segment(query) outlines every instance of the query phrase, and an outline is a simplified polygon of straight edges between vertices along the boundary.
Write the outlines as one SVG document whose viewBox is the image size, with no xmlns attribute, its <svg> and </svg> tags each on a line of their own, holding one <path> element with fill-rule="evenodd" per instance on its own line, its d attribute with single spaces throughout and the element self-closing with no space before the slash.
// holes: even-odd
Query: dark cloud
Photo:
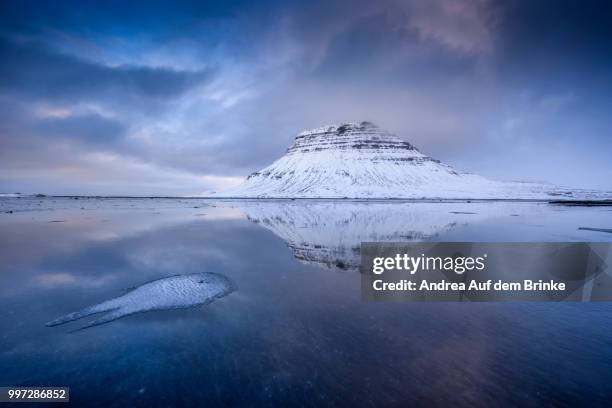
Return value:
<svg viewBox="0 0 612 408">
<path fill-rule="evenodd" d="M 567 0 L 561 1 L 544 0 L 536 2 L 526 1 L 517 1 L 500 5 L 504 18 L 499 21 L 497 28 L 498 51 L 505 63 L 515 62 L 510 66 L 518 71 L 541 70 L 541 74 L 549 74 L 561 71 L 588 69 L 594 72 L 603 71 L 612 64 L 612 54 L 609 40 L 612 36 L 612 4 L 607 1 L 587 1 Z"/>
<path fill-rule="evenodd" d="M 333 79 L 364 78 L 377 83 L 402 83 L 406 86 L 413 86 L 432 81 L 451 81 L 458 77 L 471 74 L 476 67 L 479 58 L 458 50 L 450 50 L 442 44 L 422 39 L 417 28 L 406 24 L 408 16 L 385 13 L 363 17 L 354 21 L 343 30 L 330 39 L 321 62 L 315 70 L 314 75 L 328 76 Z"/>
<path fill-rule="evenodd" d="M 136 0 L 128 2 L 117 0 L 103 0 L 42 2 L 35 0 L 23 0 L 19 1 L 5 1 L 0 4 L 0 21 L 5 32 L 43 32 L 47 29 L 52 28 L 84 33 L 89 30 L 98 33 L 110 33 L 124 35 L 142 32 L 148 32 L 154 35 L 162 34 L 167 35 L 184 29 L 185 25 L 201 19 L 210 19 L 229 18 L 235 15 L 237 11 L 249 4 L 247 0 L 243 1 L 221 2 L 212 0 L 184 1 L 179 3 L 169 0 Z"/>
<path fill-rule="evenodd" d="M 141 98 L 164 99 L 176 97 L 211 78 L 211 71 L 181 72 L 168 69 L 133 66 L 105 66 L 54 52 L 41 44 L 28 42 L 18 44 L 0 38 L 0 92 L 16 93 L 24 96 L 59 101 L 111 99 L 120 103 L 122 98 Z"/>
</svg>

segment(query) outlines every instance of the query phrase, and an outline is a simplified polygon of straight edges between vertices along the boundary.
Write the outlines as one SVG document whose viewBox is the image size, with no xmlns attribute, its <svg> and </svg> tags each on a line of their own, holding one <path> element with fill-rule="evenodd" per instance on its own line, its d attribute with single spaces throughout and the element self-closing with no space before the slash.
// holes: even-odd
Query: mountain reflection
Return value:
<svg viewBox="0 0 612 408">
<path fill-rule="evenodd" d="M 249 220 L 271 231 L 284 240 L 292 251 L 295 258 L 301 262 L 331 269 L 358 270 L 360 262 L 360 242 L 409 242 L 435 240 L 437 236 L 454 228 L 501 215 L 515 215 L 519 211 L 524 212 L 526 207 L 521 207 L 513 203 L 483 203 L 379 202 L 301 201 L 245 201 L 238 205 Z"/>
</svg>

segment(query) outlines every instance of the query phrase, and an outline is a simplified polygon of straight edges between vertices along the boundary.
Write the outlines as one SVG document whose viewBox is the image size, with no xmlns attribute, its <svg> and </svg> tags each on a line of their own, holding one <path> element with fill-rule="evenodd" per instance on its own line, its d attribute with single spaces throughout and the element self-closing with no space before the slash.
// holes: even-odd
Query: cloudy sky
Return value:
<svg viewBox="0 0 612 408">
<path fill-rule="evenodd" d="M 235 185 L 249 173 L 267 165 L 282 154 L 300 130 L 332 123 L 368 120 L 394 132 L 432 156 L 458 168 L 496 179 L 545 181 L 567 186 L 612 190 L 612 6 L 606 1 L 403 1 L 399 0 L 162 2 L 106 1 L 48 2 L 0 1 L 0 192 L 88 194 L 192 195 Z"/>
</svg>

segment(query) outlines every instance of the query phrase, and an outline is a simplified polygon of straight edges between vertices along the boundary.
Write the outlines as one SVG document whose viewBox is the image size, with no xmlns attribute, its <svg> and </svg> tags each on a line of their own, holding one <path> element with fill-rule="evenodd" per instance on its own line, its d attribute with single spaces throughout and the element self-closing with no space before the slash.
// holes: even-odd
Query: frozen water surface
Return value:
<svg viewBox="0 0 612 408">
<path fill-rule="evenodd" d="M 391 406 L 424 405 L 488 406 L 502 404 L 538 406 L 607 406 L 612 395 L 612 304 L 496 303 L 485 304 L 361 303 L 360 280 L 356 270 L 360 241 L 610 241 L 612 224 L 612 207 L 567 207 L 535 202 L 470 202 L 234 201 L 159 199 L 28 198 L 2 197 L 0 205 L 0 385 L 69 385 L 76 406 L 172 406 L 192 404 L 235 406 L 323 406 Z M 230 278 L 240 290 L 205 306 L 176 309 L 170 306 L 198 304 L 216 293 L 175 296 L 148 286 L 175 275 L 192 276 L 207 270 Z M 46 322 L 111 300 L 149 313 L 135 313 L 107 324 L 72 333 L 88 320 L 47 328 Z M 130 294 L 139 298 L 128 302 Z"/>
</svg>

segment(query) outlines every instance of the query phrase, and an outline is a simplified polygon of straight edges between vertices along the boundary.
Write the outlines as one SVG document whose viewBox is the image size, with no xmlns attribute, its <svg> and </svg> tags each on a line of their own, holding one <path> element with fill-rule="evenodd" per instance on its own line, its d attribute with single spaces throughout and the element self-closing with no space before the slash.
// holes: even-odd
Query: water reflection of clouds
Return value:
<svg viewBox="0 0 612 408">
<path fill-rule="evenodd" d="M 150 205 L 150 209 L 144 210 L 117 200 L 83 200 L 56 199 L 43 201 L 44 206 L 35 206 L 24 212 L 18 212 L 0 218 L 0 259 L 5 263 L 16 267 L 32 264 L 47 257 L 62 254 L 67 256 L 94 242 L 109 242 L 134 237 L 165 227 L 198 220 L 224 220 L 245 218 L 238 209 L 221 205 L 211 205 L 198 201 L 186 203 L 178 203 L 174 200 L 140 200 L 137 205 Z M 10 208 L 23 205 L 28 208 L 34 204 L 25 199 L 14 202 Z M 79 205 L 87 205 L 83 211 Z M 195 216 L 204 212 L 206 216 Z"/>
<path fill-rule="evenodd" d="M 106 275 L 98 276 L 77 275 L 77 274 L 62 272 L 58 273 L 42 273 L 33 277 L 33 282 L 38 286 L 45 289 L 51 289 L 63 286 L 83 287 L 84 288 L 98 287 L 106 285 L 117 279 L 116 275 L 111 273 Z"/>
<path fill-rule="evenodd" d="M 244 221 L 244 216 L 239 210 L 229 207 L 212 208 L 213 219 L 194 216 L 195 210 L 187 209 L 177 212 L 152 215 L 135 214 L 131 218 L 122 213 L 102 213 L 97 221 L 74 219 L 66 211 L 58 214 L 69 221 L 51 224 L 27 220 L 15 223 L 16 235 L 1 234 L 5 244 L 0 252 L 4 261 L 0 281 L 3 288 L 1 296 L 13 296 L 24 291 L 56 291 L 71 288 L 89 289 L 96 288 L 123 289 L 151 280 L 171 275 L 238 268 L 248 270 L 249 264 L 241 255 L 248 256 L 252 248 L 235 238 L 259 230 L 256 226 Z"/>
</svg>

